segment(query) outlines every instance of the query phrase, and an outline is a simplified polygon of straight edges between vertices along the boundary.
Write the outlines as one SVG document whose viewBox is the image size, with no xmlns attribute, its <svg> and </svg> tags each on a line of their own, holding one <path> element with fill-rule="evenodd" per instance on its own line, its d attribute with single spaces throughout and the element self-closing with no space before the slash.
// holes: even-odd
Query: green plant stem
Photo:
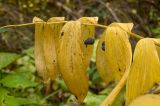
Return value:
<svg viewBox="0 0 160 106">
<path fill-rule="evenodd" d="M 12 25 L 8 25 L 0 27 L 0 29 L 6 28 L 10 28 L 15 27 L 13 28 L 26 26 L 35 25 L 37 23 L 45 23 L 49 24 L 58 23 L 66 23 L 68 21 L 63 21 L 61 22 L 40 22 L 32 23 L 20 24 Z"/>
<path fill-rule="evenodd" d="M 129 34 L 135 37 L 140 39 L 145 38 L 137 34 L 133 33 L 129 31 L 127 31 L 120 26 L 119 25 L 120 28 Z M 99 24 L 90 24 L 82 23 L 85 25 L 95 26 L 103 28 L 108 28 L 110 26 L 107 26 Z"/>
<path fill-rule="evenodd" d="M 112 106 L 113 103 L 120 92 L 123 87 L 125 86 L 127 79 L 129 75 L 130 69 L 127 69 L 121 79 L 116 86 L 112 91 L 106 98 L 102 103 L 100 106 Z"/>
<path fill-rule="evenodd" d="M 8 25 L 0 27 L 0 29 L 13 27 L 17 27 L 28 26 L 36 24 L 34 23 L 25 23 L 27 24 L 22 24 L 12 25 Z"/>
<path fill-rule="evenodd" d="M 86 25 L 95 26 L 103 28 L 107 28 L 109 27 L 104 25 L 98 24 L 93 24 L 83 23 L 81 24 Z"/>
<path fill-rule="evenodd" d="M 51 93 L 45 97 L 43 98 L 42 103 L 42 104 L 48 99 L 58 93 L 58 89 L 57 91 Z"/>
<path fill-rule="evenodd" d="M 13 27 L 17 27 L 28 26 L 36 24 L 34 23 L 25 23 L 27 24 L 22 24 L 12 25 L 8 25 L 0 27 L 0 29 Z M 135 37 L 140 39 L 145 38 L 137 34 L 133 33 L 129 31 L 127 31 L 120 26 L 119 26 L 121 29 L 125 31 L 129 34 Z M 99 24 L 94 24 L 82 23 L 83 25 L 87 25 L 99 27 L 104 28 L 108 28 L 108 26 Z M 58 23 L 65 23 L 69 21 L 63 21 L 61 22 L 36 22 L 39 23 L 45 23 L 49 24 Z"/>
</svg>

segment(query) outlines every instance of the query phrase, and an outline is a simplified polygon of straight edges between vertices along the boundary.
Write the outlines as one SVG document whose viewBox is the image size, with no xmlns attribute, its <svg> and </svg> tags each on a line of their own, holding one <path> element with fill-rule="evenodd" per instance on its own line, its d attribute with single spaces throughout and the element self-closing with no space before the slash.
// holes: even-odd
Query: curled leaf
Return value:
<svg viewBox="0 0 160 106">
<path fill-rule="evenodd" d="M 102 103 L 101 106 L 108 106 L 112 105 L 112 104 L 121 90 L 124 86 L 128 76 L 130 68 L 132 57 L 131 46 L 129 41 L 129 37 L 126 31 L 125 31 L 118 26 L 114 24 L 114 25 L 112 24 L 104 31 L 103 36 L 105 36 L 105 41 L 104 41 L 100 44 L 102 45 L 101 48 L 105 53 L 104 54 L 106 58 L 106 67 L 108 67 L 108 70 L 104 70 L 105 71 L 107 71 L 102 73 L 103 70 L 100 71 L 98 71 L 102 74 L 101 77 L 104 74 L 112 73 L 113 75 L 113 79 L 115 79 L 117 81 L 119 81 L 115 88 L 112 91 Z M 124 25 L 122 23 L 118 23 L 116 24 L 120 24 Z M 104 79 L 107 80 L 107 79 L 108 78 Z M 112 79 L 108 79 L 111 80 L 113 80 Z M 108 76 L 107 74 L 106 76 Z M 127 31 L 127 28 L 126 29 Z"/>
<path fill-rule="evenodd" d="M 146 92 L 151 88 L 152 88 L 153 85 L 159 81 L 160 81 L 160 68 L 159 57 L 153 39 L 147 38 L 140 40 L 137 44 L 135 49 L 133 61 L 131 68 L 130 73 L 127 84 L 126 89 L 126 106 L 130 103 L 137 97 L 144 94 Z"/>
<path fill-rule="evenodd" d="M 105 34 L 104 34 L 102 35 L 101 36 L 101 37 L 98 43 L 97 49 L 96 52 L 96 63 L 97 69 L 100 75 L 103 80 L 107 84 L 112 81 L 114 80 L 113 74 L 105 58 L 105 51 L 103 49 L 105 48 L 102 46 L 106 45 L 104 44 L 105 38 Z"/>
<path fill-rule="evenodd" d="M 131 44 L 130 46 L 129 38 L 127 32 L 126 32 L 120 28 L 118 27 L 120 26 L 115 26 L 115 24 L 111 24 L 105 31 L 103 34 L 104 34 L 105 38 L 105 52 L 106 60 L 108 64 L 109 68 L 110 66 L 110 72 L 111 70 L 113 74 L 116 81 L 119 81 L 123 75 L 125 71 L 126 70 L 130 68 L 132 57 Z M 128 30 L 128 27 L 125 28 Z M 122 22 L 121 24 L 123 25 Z"/>
</svg>

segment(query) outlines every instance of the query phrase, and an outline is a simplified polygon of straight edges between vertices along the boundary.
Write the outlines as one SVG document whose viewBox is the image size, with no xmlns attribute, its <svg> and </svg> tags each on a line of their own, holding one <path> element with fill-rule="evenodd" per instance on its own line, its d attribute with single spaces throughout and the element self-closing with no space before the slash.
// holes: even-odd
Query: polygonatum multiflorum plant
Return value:
<svg viewBox="0 0 160 106">
<path fill-rule="evenodd" d="M 98 17 L 82 17 L 76 20 L 69 21 L 65 21 L 65 17 L 52 17 L 46 22 L 39 18 L 34 17 L 33 22 L 27 25 L 35 24 L 35 64 L 38 74 L 43 80 L 44 83 L 48 86 L 50 86 L 50 82 L 54 80 L 59 77 L 62 77 L 70 91 L 77 98 L 78 102 L 83 102 L 87 94 L 88 90 L 88 79 L 87 69 L 90 63 L 91 58 L 93 50 L 93 46 L 95 39 L 95 28 L 98 27 L 104 28 L 104 32 L 101 34 L 96 50 L 96 65 L 98 72 L 103 80 L 107 86 L 111 81 L 115 81 L 117 84 L 116 86 L 103 102 L 100 106 L 111 106 L 117 96 L 121 90 L 126 84 L 125 103 L 126 106 L 159 106 L 160 104 L 159 88 L 160 74 L 160 40 L 155 38 L 144 38 L 136 34 L 131 32 L 133 27 L 133 23 L 113 23 L 107 26 L 98 24 Z M 131 47 L 130 36 L 134 36 L 140 39 L 137 44 L 133 54 Z M 0 27 L 2 28 L 15 26 L 13 25 L 11 26 Z M 22 24 L 24 25 L 14 25 L 17 26 L 22 26 L 28 24 Z"/>
</svg>

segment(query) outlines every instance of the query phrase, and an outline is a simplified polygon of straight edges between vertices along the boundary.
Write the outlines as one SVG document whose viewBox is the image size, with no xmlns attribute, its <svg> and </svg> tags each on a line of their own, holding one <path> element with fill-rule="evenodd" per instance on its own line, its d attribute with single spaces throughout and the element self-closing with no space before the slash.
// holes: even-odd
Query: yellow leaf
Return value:
<svg viewBox="0 0 160 106">
<path fill-rule="evenodd" d="M 95 26 L 85 25 L 83 25 L 83 23 L 90 24 L 96 24 L 98 20 L 98 18 L 96 17 L 83 17 L 78 20 L 82 23 L 81 29 L 82 33 L 81 38 L 82 42 L 79 42 L 82 44 L 80 45 L 84 56 L 84 64 L 87 70 L 88 65 L 89 65 L 93 50 L 93 45 L 94 41 L 95 37 L 94 39 L 95 31 Z"/>
<path fill-rule="evenodd" d="M 105 80 L 106 85 L 110 82 L 114 80 L 114 77 L 112 72 L 105 58 L 105 51 L 103 49 L 105 48 L 103 48 L 105 40 L 105 34 L 102 34 L 100 40 L 99 40 L 96 52 L 96 61 L 97 71 L 98 71 L 100 75 L 103 80 L 104 82 Z"/>
<path fill-rule="evenodd" d="M 133 23 L 113 23 L 109 26 L 113 26 L 120 27 L 122 30 L 127 31 L 131 31 L 133 27 Z"/>
<path fill-rule="evenodd" d="M 47 73 L 46 66 L 44 58 L 43 47 L 44 30 L 44 23 L 41 22 L 45 22 L 44 21 L 36 17 L 34 17 L 33 21 L 35 24 L 35 47 L 34 51 L 35 57 L 35 65 L 39 76 L 43 78 L 45 80 L 47 80 Z M 42 23 L 39 23 L 40 22 Z"/>
<path fill-rule="evenodd" d="M 158 54 L 154 43 L 153 39 L 147 38 L 140 40 L 137 44 L 135 49 L 133 61 L 131 68 L 130 73 L 127 84 L 126 89 L 126 106 L 131 102 L 137 97 L 144 94 L 146 92 L 157 82 L 160 81 L 160 66 Z"/>
<path fill-rule="evenodd" d="M 50 18 L 47 22 L 47 23 L 44 24 L 44 31 L 43 46 L 44 57 L 47 70 L 48 80 L 54 80 L 58 75 L 59 74 L 58 69 L 58 64 L 57 53 L 59 42 L 60 32 L 63 26 L 63 23 L 53 23 L 56 22 L 60 22 L 64 21 L 64 17 L 54 17 Z"/>
<path fill-rule="evenodd" d="M 69 89 L 77 98 L 79 102 L 82 102 L 86 96 L 87 95 L 88 87 L 88 80 L 83 60 L 83 53 L 80 46 L 81 38 L 80 40 L 81 34 L 81 25 L 80 21 L 70 21 L 66 23 L 62 29 L 63 35 L 62 37 L 61 35 L 61 42 L 59 54 L 58 56 L 59 64 L 60 71 L 65 82 Z"/>
<path fill-rule="evenodd" d="M 129 38 L 127 32 L 126 32 L 120 28 L 118 27 L 120 26 L 115 26 L 111 24 L 105 31 L 103 34 L 104 34 L 105 38 L 105 52 L 106 60 L 113 74 L 116 81 L 119 81 L 123 75 L 126 69 L 129 69 L 131 64 L 132 56 L 131 46 L 129 40 Z"/>
<path fill-rule="evenodd" d="M 141 96 L 135 99 L 129 106 L 160 106 L 160 96 L 151 94 L 146 94 L 148 95 Z"/>
<path fill-rule="evenodd" d="M 155 46 L 156 44 L 156 48 L 159 58 L 160 61 L 160 39 L 153 39 L 154 41 Z"/>
</svg>

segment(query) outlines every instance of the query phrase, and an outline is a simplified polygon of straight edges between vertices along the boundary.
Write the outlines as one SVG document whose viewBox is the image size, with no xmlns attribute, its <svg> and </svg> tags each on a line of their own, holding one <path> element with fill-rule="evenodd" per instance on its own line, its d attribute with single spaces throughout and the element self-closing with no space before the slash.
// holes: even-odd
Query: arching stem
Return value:
<svg viewBox="0 0 160 106">
<path fill-rule="evenodd" d="M 36 24 L 34 23 L 25 23 L 27 24 L 22 24 L 12 25 L 8 25 L 0 27 L 0 29 L 6 28 L 10 28 L 15 27 L 13 28 L 17 27 L 28 26 Z M 142 39 L 143 37 L 137 34 L 133 33 L 129 31 L 127 31 L 120 26 L 119 26 L 121 29 L 125 31 L 129 34 L 137 38 Z M 108 26 L 99 24 L 94 24 L 82 23 L 85 25 L 89 25 L 103 28 L 108 28 Z M 47 22 L 48 24 L 59 23 L 65 23 L 69 21 L 65 21 L 61 22 L 49 22 L 51 23 Z M 40 23 L 46 23 L 44 22 L 37 22 Z"/>
<path fill-rule="evenodd" d="M 102 103 L 100 106 L 112 106 L 113 103 L 120 92 L 123 87 L 125 86 L 129 73 L 129 69 L 127 69 L 121 79 L 116 86 L 112 91 Z"/>
</svg>

